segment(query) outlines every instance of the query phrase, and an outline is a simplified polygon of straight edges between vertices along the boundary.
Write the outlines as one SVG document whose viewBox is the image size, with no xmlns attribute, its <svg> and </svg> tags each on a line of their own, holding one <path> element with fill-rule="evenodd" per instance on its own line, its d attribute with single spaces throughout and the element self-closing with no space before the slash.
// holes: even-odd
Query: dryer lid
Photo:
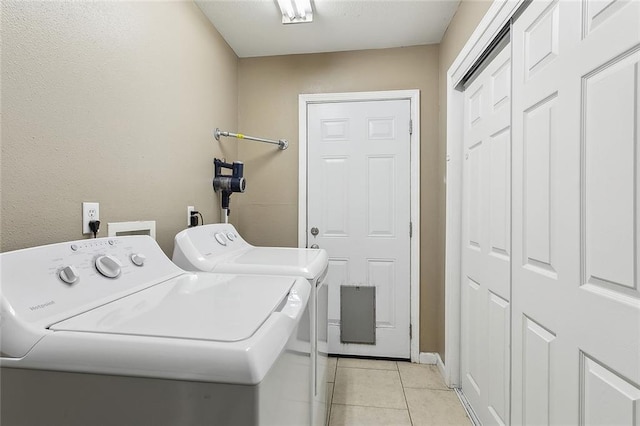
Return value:
<svg viewBox="0 0 640 426">
<path fill-rule="evenodd" d="M 216 266 L 216 271 L 225 272 L 238 272 L 256 274 L 272 274 L 301 276 L 307 279 L 314 279 L 320 276 L 327 266 L 328 262 L 328 256 L 325 250 L 297 248 L 253 247 L 242 251 L 238 256 L 224 258 Z"/>
<path fill-rule="evenodd" d="M 245 340 L 252 336 L 286 297 L 295 282 L 293 277 L 243 276 L 203 273 L 184 275 L 149 288 L 55 324 L 48 328 L 58 331 L 69 331 L 118 334 L 229 342 Z"/>
</svg>

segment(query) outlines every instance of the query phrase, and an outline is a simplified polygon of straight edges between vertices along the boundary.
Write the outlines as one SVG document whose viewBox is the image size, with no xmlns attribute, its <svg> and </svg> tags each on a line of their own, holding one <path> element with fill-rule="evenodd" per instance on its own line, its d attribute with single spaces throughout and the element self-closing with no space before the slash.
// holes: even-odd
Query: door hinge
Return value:
<svg viewBox="0 0 640 426">
<path fill-rule="evenodd" d="M 409 336 L 411 340 L 412 338 L 412 324 L 410 324 L 409 329 Z"/>
<path fill-rule="evenodd" d="M 413 133 L 413 122 L 411 118 L 409 121 L 409 132 L 411 136 Z"/>
<path fill-rule="evenodd" d="M 410 222 L 409 231 L 409 235 L 411 239 L 412 237 L 412 222 Z"/>
</svg>

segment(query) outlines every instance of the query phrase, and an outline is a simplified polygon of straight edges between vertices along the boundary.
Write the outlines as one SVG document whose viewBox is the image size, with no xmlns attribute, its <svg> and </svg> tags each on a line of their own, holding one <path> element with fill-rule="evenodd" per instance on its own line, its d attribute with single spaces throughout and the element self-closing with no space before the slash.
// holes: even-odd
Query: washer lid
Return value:
<svg viewBox="0 0 640 426">
<path fill-rule="evenodd" d="M 286 297 L 295 282 L 295 277 L 242 276 L 204 273 L 196 273 L 181 276 L 57 323 L 51 326 L 52 330 L 119 334 L 230 342 L 243 340 L 252 336 Z"/>
</svg>

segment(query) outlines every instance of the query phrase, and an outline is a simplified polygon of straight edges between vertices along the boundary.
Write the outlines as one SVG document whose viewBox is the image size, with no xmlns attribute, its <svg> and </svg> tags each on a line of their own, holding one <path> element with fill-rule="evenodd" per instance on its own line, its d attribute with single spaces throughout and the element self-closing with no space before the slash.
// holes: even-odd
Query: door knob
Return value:
<svg viewBox="0 0 640 426">
<path fill-rule="evenodd" d="M 319 249 L 319 245 L 317 244 L 313 244 L 309 247 L 312 249 Z"/>
<path fill-rule="evenodd" d="M 311 233 L 314 237 L 318 235 L 319 231 L 317 227 L 313 227 L 312 229 L 311 227 Z"/>
</svg>

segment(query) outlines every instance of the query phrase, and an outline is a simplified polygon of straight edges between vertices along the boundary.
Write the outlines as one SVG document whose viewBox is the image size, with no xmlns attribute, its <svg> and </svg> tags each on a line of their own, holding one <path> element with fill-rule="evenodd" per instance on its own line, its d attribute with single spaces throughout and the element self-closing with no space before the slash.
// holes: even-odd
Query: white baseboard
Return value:
<svg viewBox="0 0 640 426">
<path fill-rule="evenodd" d="M 436 364 L 439 370 L 439 371 L 443 378 L 446 378 L 446 371 L 445 366 L 441 358 L 439 353 L 436 353 L 437 357 L 437 361 Z M 449 386 L 448 382 L 447 385 L 448 386 Z"/>
<path fill-rule="evenodd" d="M 419 363 L 422 364 L 430 364 L 434 365 L 438 363 L 439 355 L 436 353 L 431 352 L 427 353 L 422 351 L 419 355 Z"/>
</svg>

